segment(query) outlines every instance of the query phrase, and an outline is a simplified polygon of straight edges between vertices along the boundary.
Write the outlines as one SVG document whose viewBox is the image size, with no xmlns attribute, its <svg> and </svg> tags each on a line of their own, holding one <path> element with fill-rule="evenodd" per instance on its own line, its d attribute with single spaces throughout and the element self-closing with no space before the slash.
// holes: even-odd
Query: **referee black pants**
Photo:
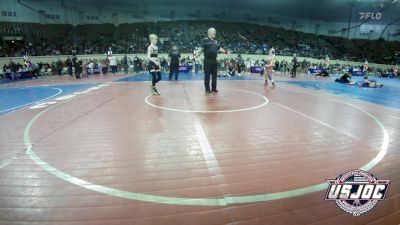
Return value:
<svg viewBox="0 0 400 225">
<path fill-rule="evenodd" d="M 295 68 L 292 68 L 291 75 L 291 77 L 296 77 L 297 73 L 297 67 L 293 67 Z"/>
<path fill-rule="evenodd" d="M 178 80 L 179 66 L 179 64 L 171 64 L 170 66 L 169 79 L 170 81 L 175 73 L 175 80 Z"/>
<path fill-rule="evenodd" d="M 205 89 L 206 91 L 210 90 L 210 76 L 212 79 L 212 84 L 211 82 L 212 90 L 217 90 L 217 60 L 215 59 L 205 59 L 204 62 L 204 74 L 205 72 L 204 79 L 204 83 Z"/>
</svg>

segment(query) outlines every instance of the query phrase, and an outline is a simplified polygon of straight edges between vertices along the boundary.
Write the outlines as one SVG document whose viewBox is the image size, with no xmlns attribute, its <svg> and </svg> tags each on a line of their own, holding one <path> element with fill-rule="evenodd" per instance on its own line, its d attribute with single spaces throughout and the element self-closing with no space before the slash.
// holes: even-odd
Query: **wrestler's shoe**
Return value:
<svg viewBox="0 0 400 225">
<path fill-rule="evenodd" d="M 156 88 L 152 86 L 151 85 L 151 89 L 152 95 L 160 95 L 160 94 Z"/>
</svg>

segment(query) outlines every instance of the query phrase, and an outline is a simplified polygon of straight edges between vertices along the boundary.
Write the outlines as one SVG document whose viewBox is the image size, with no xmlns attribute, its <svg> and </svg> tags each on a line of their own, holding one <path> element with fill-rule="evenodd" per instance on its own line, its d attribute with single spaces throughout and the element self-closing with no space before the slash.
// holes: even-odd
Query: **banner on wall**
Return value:
<svg viewBox="0 0 400 225">
<path fill-rule="evenodd" d="M 180 64 L 179 67 L 179 72 L 189 73 L 192 69 L 193 66 L 190 64 Z"/>
<path fill-rule="evenodd" d="M 314 68 L 310 67 L 309 69 L 308 67 L 308 74 L 312 74 L 312 75 L 320 73 L 324 70 L 326 70 L 326 68 L 322 67 Z"/>
<path fill-rule="evenodd" d="M 251 66 L 250 68 L 250 72 L 253 73 L 261 73 L 263 69 L 262 68 L 261 66 Z"/>
</svg>

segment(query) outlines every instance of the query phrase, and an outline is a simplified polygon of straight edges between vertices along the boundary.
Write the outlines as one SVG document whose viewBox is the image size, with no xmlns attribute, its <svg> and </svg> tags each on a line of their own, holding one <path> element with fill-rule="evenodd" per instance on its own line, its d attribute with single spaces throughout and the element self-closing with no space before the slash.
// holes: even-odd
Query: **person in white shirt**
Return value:
<svg viewBox="0 0 400 225">
<path fill-rule="evenodd" d="M 158 83 L 161 79 L 161 74 L 160 61 L 158 55 L 158 48 L 157 44 L 158 36 L 154 34 L 150 34 L 149 37 L 151 43 L 148 47 L 147 52 L 147 57 L 149 61 L 148 66 L 148 70 L 152 76 L 152 81 L 151 90 L 153 95 L 160 95 L 156 87 L 156 83 Z"/>
<path fill-rule="evenodd" d="M 108 58 L 110 63 L 109 62 L 111 69 L 111 71 L 114 75 L 117 71 L 117 58 L 113 55 L 111 54 Z"/>
<path fill-rule="evenodd" d="M 92 74 L 94 74 L 94 62 L 91 60 L 89 63 L 88 67 L 89 67 L 91 75 Z"/>
</svg>

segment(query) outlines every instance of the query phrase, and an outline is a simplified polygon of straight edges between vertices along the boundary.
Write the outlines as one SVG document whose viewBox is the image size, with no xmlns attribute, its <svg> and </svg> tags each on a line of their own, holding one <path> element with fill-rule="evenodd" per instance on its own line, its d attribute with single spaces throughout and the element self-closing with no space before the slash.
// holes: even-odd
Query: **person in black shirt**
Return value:
<svg viewBox="0 0 400 225">
<path fill-rule="evenodd" d="M 223 49 L 215 38 L 216 36 L 216 32 L 215 28 L 209 28 L 208 31 L 208 38 L 203 39 L 202 44 L 202 45 L 197 52 L 195 56 L 196 59 L 200 53 L 204 51 L 204 84 L 206 93 L 218 92 L 217 87 L 217 64 L 218 66 L 217 59 L 216 59 L 219 52 L 225 53 L 228 54 L 229 52 Z M 212 88 L 210 91 L 210 76 L 212 76 Z"/>
<path fill-rule="evenodd" d="M 59 57 L 56 63 L 56 67 L 58 75 L 62 75 L 62 63 L 60 59 Z"/>
<path fill-rule="evenodd" d="M 70 57 L 68 55 L 67 61 L 66 59 L 66 63 L 68 70 L 68 74 L 71 76 L 73 76 L 72 71 L 73 73 L 72 67 L 73 69 L 73 63 Z"/>
<path fill-rule="evenodd" d="M 351 75 L 350 73 L 346 73 L 344 74 L 339 78 L 335 79 L 335 82 L 343 83 L 348 84 L 354 84 L 354 81 L 351 80 Z"/>
<path fill-rule="evenodd" d="M 175 74 L 175 80 L 178 80 L 179 67 L 179 63 L 181 56 L 176 46 L 174 46 L 173 45 L 172 50 L 169 54 L 170 60 L 170 67 L 169 80 L 173 80 L 172 79 L 173 74 Z"/>
<path fill-rule="evenodd" d="M 13 59 L 10 59 L 8 67 L 9 68 L 11 73 L 10 75 L 10 79 L 13 80 L 15 79 L 18 68 L 17 64 L 16 64 L 11 60 Z"/>
<path fill-rule="evenodd" d="M 126 74 L 128 74 L 128 66 L 129 68 L 128 62 L 128 58 L 126 54 L 124 54 L 124 56 L 122 58 L 122 63 L 125 75 Z"/>
<path fill-rule="evenodd" d="M 137 73 L 139 73 L 141 69 L 141 61 L 139 57 L 135 56 L 134 59 L 133 64 L 134 62 L 134 71 Z"/>
<path fill-rule="evenodd" d="M 294 56 L 294 57 L 292 61 L 292 67 L 291 74 L 291 78 L 295 78 L 297 74 L 295 73 L 297 73 L 298 63 L 297 58 L 295 53 Z"/>
<path fill-rule="evenodd" d="M 81 79 L 81 75 L 82 61 L 79 61 L 77 57 L 75 56 L 77 55 L 73 55 L 72 62 L 73 65 L 75 70 L 75 75 L 76 79 Z"/>
<path fill-rule="evenodd" d="M 324 77 L 329 77 L 329 73 L 326 68 L 323 68 L 320 73 L 315 74 L 315 77 L 319 76 Z"/>
</svg>

